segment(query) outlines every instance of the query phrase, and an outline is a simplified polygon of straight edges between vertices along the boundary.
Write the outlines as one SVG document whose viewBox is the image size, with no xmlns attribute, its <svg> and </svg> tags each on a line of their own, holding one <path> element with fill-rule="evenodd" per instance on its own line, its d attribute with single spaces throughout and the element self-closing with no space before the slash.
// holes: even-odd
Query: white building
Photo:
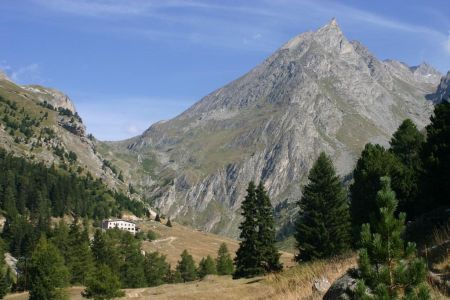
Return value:
<svg viewBox="0 0 450 300">
<path fill-rule="evenodd" d="M 120 219 L 110 219 L 106 220 L 103 220 L 102 224 L 102 228 L 106 230 L 110 229 L 117 228 L 121 230 L 127 231 L 133 234 L 137 233 L 139 229 L 137 228 L 135 223 L 128 221 Z"/>
</svg>

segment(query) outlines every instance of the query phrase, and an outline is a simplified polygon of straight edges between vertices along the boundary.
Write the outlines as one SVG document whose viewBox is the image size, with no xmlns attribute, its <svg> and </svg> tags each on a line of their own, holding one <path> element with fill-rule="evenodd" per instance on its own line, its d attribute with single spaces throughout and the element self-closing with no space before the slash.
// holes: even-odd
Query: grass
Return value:
<svg viewBox="0 0 450 300">
<path fill-rule="evenodd" d="M 215 257 L 220 246 L 224 242 L 227 246 L 230 254 L 234 255 L 238 247 L 238 241 L 225 237 L 201 231 L 180 225 L 178 223 L 172 222 L 173 227 L 168 227 L 163 224 L 153 221 L 144 221 L 137 224 L 145 232 L 151 230 L 158 234 L 159 238 L 153 242 L 143 241 L 143 250 L 147 252 L 159 251 L 167 256 L 167 261 L 174 267 L 177 263 L 183 250 L 187 249 L 197 263 L 204 257 L 208 255 Z M 294 254 L 287 252 L 282 252 L 281 259 L 285 266 L 294 266 L 293 260 Z"/>
</svg>

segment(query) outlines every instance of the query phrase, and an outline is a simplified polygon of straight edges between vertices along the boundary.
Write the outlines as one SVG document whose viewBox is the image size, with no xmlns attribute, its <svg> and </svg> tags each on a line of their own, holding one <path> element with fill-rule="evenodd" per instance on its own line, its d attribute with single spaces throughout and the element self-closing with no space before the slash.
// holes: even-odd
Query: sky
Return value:
<svg viewBox="0 0 450 300">
<path fill-rule="evenodd" d="M 183 0 L 0 0 L 0 68 L 13 80 L 21 84 L 39 84 L 59 89 L 72 99 L 88 130 L 101 140 L 120 140 L 140 134 L 153 123 L 175 117 L 204 96 L 249 71 L 291 38 L 303 32 L 318 29 L 335 16 L 347 39 L 362 41 L 378 58 L 400 60 L 412 66 L 426 61 L 445 74 L 450 67 L 450 0 L 333 1 L 317 0 Z"/>
</svg>

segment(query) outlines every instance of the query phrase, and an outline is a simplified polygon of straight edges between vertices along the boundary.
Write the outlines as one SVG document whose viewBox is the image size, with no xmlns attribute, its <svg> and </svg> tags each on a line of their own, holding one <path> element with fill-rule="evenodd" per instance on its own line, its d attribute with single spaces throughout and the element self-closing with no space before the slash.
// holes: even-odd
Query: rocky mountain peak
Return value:
<svg viewBox="0 0 450 300">
<path fill-rule="evenodd" d="M 264 181 L 275 206 L 286 207 L 285 215 L 293 211 L 293 203 L 299 199 L 300 185 L 306 180 L 307 172 L 321 150 L 331 155 L 340 174 L 349 174 L 365 143 L 372 142 L 387 145 L 390 137 L 404 119 L 410 118 L 421 128 L 427 124 L 433 105 L 424 95 L 434 92 L 437 84 L 426 83 L 426 75 L 435 73 L 427 65 L 419 66 L 413 71 L 407 65 L 394 61 L 380 61 L 363 44 L 347 41 L 336 20 L 332 19 L 329 23 L 313 32 L 307 32 L 295 37 L 259 65 L 241 77 L 206 96 L 178 117 L 163 123 L 155 124 L 141 136 L 114 145 L 128 155 L 136 155 L 136 174 L 145 167 L 142 162 L 146 160 L 156 167 L 136 177 L 136 184 L 144 187 L 150 198 L 154 198 L 156 206 L 165 213 L 207 230 L 235 236 L 239 218 L 238 210 L 249 181 Z M 165 182 L 166 186 L 159 186 L 154 182 Z"/>
</svg>

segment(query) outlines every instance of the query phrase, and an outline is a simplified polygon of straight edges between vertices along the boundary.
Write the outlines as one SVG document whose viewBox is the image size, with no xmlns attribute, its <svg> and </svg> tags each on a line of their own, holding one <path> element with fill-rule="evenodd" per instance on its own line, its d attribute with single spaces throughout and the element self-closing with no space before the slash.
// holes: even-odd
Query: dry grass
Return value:
<svg viewBox="0 0 450 300">
<path fill-rule="evenodd" d="M 217 251 L 222 243 L 226 243 L 229 251 L 233 257 L 239 245 L 238 241 L 225 237 L 200 231 L 180 225 L 172 221 L 173 227 L 168 227 L 163 224 L 153 221 L 143 221 L 138 223 L 138 226 L 145 232 L 149 230 L 156 232 L 159 236 L 157 240 L 150 242 L 147 241 L 143 242 L 143 250 L 147 252 L 158 251 L 167 256 L 167 261 L 174 267 L 179 259 L 182 252 L 185 248 L 191 254 L 197 263 L 204 257 L 210 254 L 213 258 L 217 256 Z M 282 252 L 281 260 L 285 266 L 294 266 L 293 260 L 294 256 L 292 253 Z"/>
<path fill-rule="evenodd" d="M 204 280 L 180 284 L 168 284 L 151 288 L 129 289 L 125 290 L 126 296 L 120 299 L 148 300 L 146 299 L 159 300 L 179 299 L 188 300 L 232 300 L 236 299 L 249 300 L 266 300 L 270 299 L 279 300 L 322 299 L 322 295 L 314 292 L 312 288 L 314 280 L 324 277 L 332 282 L 345 273 L 348 268 L 355 266 L 356 262 L 355 256 L 303 264 L 289 268 L 279 274 L 256 278 L 234 280 L 229 276 L 207 276 Z M 79 300 L 86 299 L 81 296 L 83 287 L 73 287 L 67 290 L 70 300 Z M 15 294 L 9 295 L 4 299 L 13 300 L 24 300 L 28 299 L 28 293 Z M 432 299 L 449 299 L 441 294 L 436 290 L 432 290 Z"/>
<path fill-rule="evenodd" d="M 265 280 L 271 288 L 271 295 L 267 298 L 283 300 L 298 299 L 321 299 L 321 295 L 315 294 L 313 288 L 314 280 L 325 278 L 328 282 L 332 283 L 338 278 L 344 274 L 348 269 L 356 266 L 356 258 L 355 254 L 350 256 L 302 264 L 288 269 L 281 273 L 268 276 Z"/>
</svg>

